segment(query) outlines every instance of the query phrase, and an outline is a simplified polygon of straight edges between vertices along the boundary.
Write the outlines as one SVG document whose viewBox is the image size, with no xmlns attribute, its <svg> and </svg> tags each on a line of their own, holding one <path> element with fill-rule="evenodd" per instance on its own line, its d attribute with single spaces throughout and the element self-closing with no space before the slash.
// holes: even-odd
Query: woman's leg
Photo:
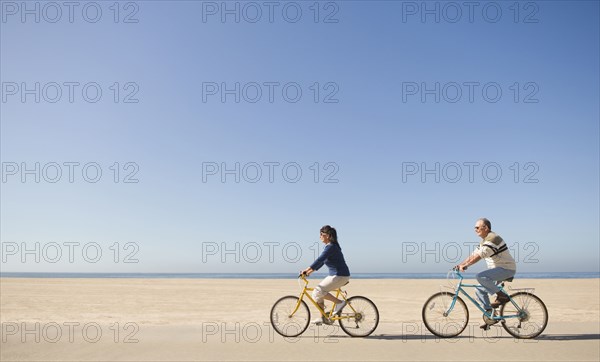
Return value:
<svg viewBox="0 0 600 362">
<path fill-rule="evenodd" d="M 312 295 L 313 298 L 321 308 L 321 309 L 325 310 L 324 301 L 324 300 L 328 294 L 329 294 L 327 289 L 333 279 L 333 276 L 328 276 L 322 280 L 314 289 Z"/>
<path fill-rule="evenodd" d="M 336 304 L 342 303 L 341 301 L 329 293 L 330 291 L 335 290 L 346 284 L 349 280 L 350 277 L 338 276 L 328 276 L 314 289 L 313 293 L 313 297 L 318 304 L 324 306 L 323 299 L 328 300 Z"/>
</svg>

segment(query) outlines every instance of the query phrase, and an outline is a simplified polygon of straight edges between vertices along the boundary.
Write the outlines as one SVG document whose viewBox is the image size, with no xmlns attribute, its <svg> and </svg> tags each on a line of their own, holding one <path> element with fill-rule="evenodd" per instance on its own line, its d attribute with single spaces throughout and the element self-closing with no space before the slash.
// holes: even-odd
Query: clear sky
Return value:
<svg viewBox="0 0 600 362">
<path fill-rule="evenodd" d="M 60 3 L 1 1 L 0 45 L 1 111 L 1 213 L 2 271 L 153 272 L 295 272 L 308 266 L 318 252 L 318 229 L 326 223 L 336 227 L 351 272 L 444 272 L 467 255 L 478 240 L 473 230 L 476 219 L 485 215 L 513 250 L 520 271 L 596 271 L 600 270 L 599 199 L 599 54 L 599 1 L 475 2 L 346 1 L 246 2 L 157 1 L 76 3 L 71 9 Z"/>
</svg>

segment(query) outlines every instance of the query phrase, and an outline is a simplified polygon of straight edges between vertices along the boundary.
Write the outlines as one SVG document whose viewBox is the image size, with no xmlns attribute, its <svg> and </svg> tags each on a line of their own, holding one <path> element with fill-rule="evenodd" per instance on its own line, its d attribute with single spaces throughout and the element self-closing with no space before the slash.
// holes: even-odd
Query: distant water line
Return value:
<svg viewBox="0 0 600 362">
<path fill-rule="evenodd" d="M 0 272 L 0 278 L 119 278 L 123 279 L 130 278 L 155 279 L 287 279 L 296 278 L 298 274 L 282 273 L 89 273 L 55 272 Z M 358 279 L 442 279 L 446 278 L 446 273 L 354 273 L 351 278 Z M 531 279 L 577 279 L 600 278 L 600 272 L 532 272 L 530 273 L 517 273 L 516 278 Z M 326 275 L 316 274 L 312 277 L 317 279 Z M 465 274 L 466 278 L 473 278 L 474 274 Z"/>
</svg>

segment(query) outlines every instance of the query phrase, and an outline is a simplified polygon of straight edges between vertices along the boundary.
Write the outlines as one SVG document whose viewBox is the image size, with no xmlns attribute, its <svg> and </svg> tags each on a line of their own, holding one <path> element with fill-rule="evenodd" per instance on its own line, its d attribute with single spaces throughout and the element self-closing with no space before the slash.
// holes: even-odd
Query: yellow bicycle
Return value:
<svg viewBox="0 0 600 362">
<path fill-rule="evenodd" d="M 349 335 L 353 337 L 365 337 L 371 334 L 377 328 L 379 320 L 379 313 L 375 304 L 368 298 L 361 296 L 354 296 L 346 299 L 347 293 L 340 288 L 335 291 L 335 298 L 345 300 L 347 303 L 338 316 L 333 314 L 336 305 L 328 312 L 324 311 L 308 293 L 315 289 L 308 287 L 308 281 L 303 273 L 297 277 L 305 283 L 299 296 L 285 296 L 276 301 L 271 310 L 270 315 L 270 320 L 272 325 L 276 332 L 285 337 L 295 337 L 300 335 L 308 328 L 310 321 L 310 311 L 306 303 L 302 298 L 306 297 L 310 300 L 325 319 L 332 323 L 337 320 L 342 330 Z"/>
</svg>

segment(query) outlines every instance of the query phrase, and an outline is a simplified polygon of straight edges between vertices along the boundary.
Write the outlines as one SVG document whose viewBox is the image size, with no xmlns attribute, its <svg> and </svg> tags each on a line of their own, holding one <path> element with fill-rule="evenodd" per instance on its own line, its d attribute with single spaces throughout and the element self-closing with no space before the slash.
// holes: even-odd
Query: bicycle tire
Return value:
<svg viewBox="0 0 600 362">
<path fill-rule="evenodd" d="M 379 312 L 374 302 L 367 298 L 362 296 L 353 296 L 347 300 L 347 304 L 342 310 L 340 314 L 342 316 L 352 316 L 349 318 L 338 319 L 338 321 L 341 328 L 345 333 L 352 337 L 366 337 L 373 333 L 377 327 L 379 322 Z M 348 313 L 343 313 L 345 309 Z"/>
<path fill-rule="evenodd" d="M 502 320 L 502 326 L 509 334 L 516 338 L 523 339 L 530 339 L 535 338 L 541 334 L 546 328 L 548 321 L 548 314 L 546 306 L 541 299 L 533 294 L 526 292 L 519 292 L 510 296 L 519 306 L 523 312 L 523 316 L 515 318 L 506 318 Z M 500 307 L 499 315 L 503 317 L 520 314 L 512 302 L 508 302 Z M 522 331 L 533 330 L 531 334 L 523 334 Z M 525 322 L 525 327 L 522 326 Z"/>
<path fill-rule="evenodd" d="M 276 332 L 285 337 L 295 337 L 301 335 L 308 328 L 310 321 L 310 311 L 306 303 L 302 300 L 300 301 L 300 305 L 294 316 L 290 316 L 290 314 L 297 303 L 299 298 L 296 296 L 285 296 L 276 301 L 270 311 L 270 322 Z M 285 323 L 280 321 L 280 317 L 287 317 L 288 319 L 284 319 Z"/>
<path fill-rule="evenodd" d="M 468 325 L 469 315 L 468 309 L 464 301 L 458 295 L 451 314 L 452 318 L 448 315 L 444 315 L 447 311 L 455 295 L 454 293 L 446 292 L 438 292 L 430 297 L 423 306 L 422 311 L 422 319 L 427 329 L 436 336 L 443 338 L 448 338 L 460 335 Z"/>
</svg>

